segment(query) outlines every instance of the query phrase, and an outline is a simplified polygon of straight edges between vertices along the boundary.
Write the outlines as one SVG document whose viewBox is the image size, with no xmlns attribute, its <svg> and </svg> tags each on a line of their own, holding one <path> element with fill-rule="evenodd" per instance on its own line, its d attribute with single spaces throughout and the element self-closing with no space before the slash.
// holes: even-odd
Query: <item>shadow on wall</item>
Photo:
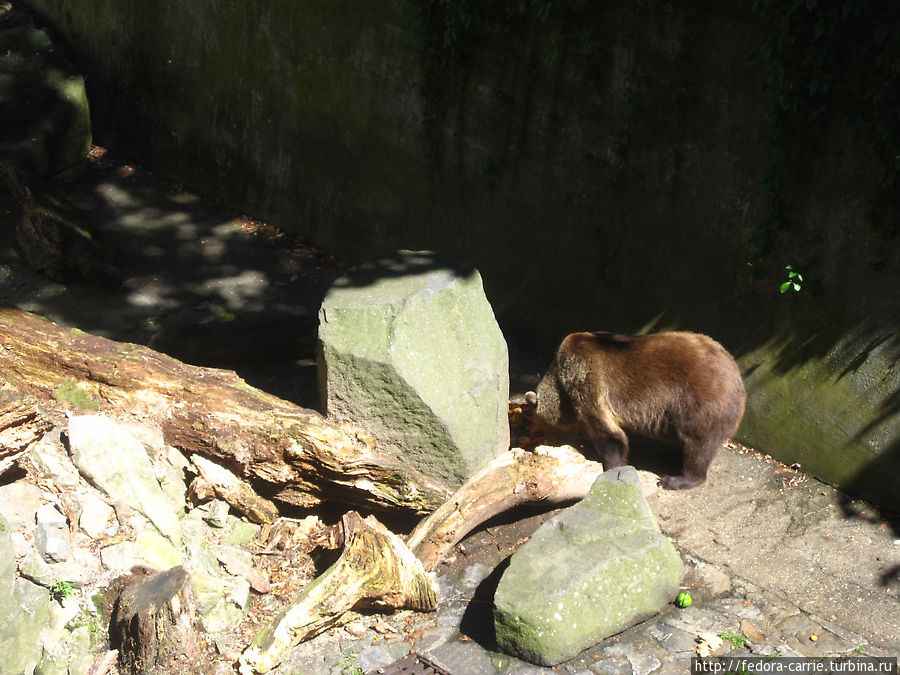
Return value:
<svg viewBox="0 0 900 675">
<path fill-rule="evenodd" d="M 745 350 L 739 358 L 748 392 L 747 410 L 738 436 L 742 441 L 767 452 L 787 463 L 800 463 L 804 471 L 853 495 L 858 495 L 892 510 L 900 511 L 900 383 L 897 376 L 900 359 L 900 332 L 886 321 L 871 320 L 842 323 L 842 330 L 831 326 L 820 327 L 798 314 L 774 339 Z"/>
<path fill-rule="evenodd" d="M 771 168 L 773 148 L 758 144 L 771 101 L 758 93 L 768 74 L 749 58 L 764 36 L 747 3 L 712 3 L 708 11 L 649 1 L 589 4 L 597 22 L 551 12 L 551 24 L 520 15 L 509 33 L 483 25 L 455 42 L 461 66 L 440 79 L 443 53 L 434 52 L 429 66 L 412 46 L 423 37 L 400 3 L 374 3 L 364 12 L 346 12 L 351 3 L 274 3 L 248 28 L 240 3 L 182 4 L 163 14 L 145 3 L 85 2 L 85 8 L 56 0 L 32 1 L 60 23 L 90 69 L 102 132 L 196 185 L 276 223 L 298 228 L 343 255 L 350 250 L 374 258 L 376 245 L 439 248 L 478 265 L 509 339 L 513 322 L 526 334 L 555 333 L 554 344 L 571 330 L 635 330 L 662 309 L 672 313 L 678 327 L 710 333 L 737 354 L 758 393 L 752 444 L 783 459 L 799 451 L 810 470 L 821 453 L 835 455 L 843 474 L 830 480 L 855 481 L 873 461 L 893 466 L 897 409 L 897 376 L 895 328 L 888 319 L 845 340 L 864 317 L 896 314 L 897 279 L 890 240 L 874 241 L 860 197 L 871 191 L 869 155 L 836 120 L 831 142 L 814 144 L 818 152 L 800 152 L 786 207 L 798 214 L 794 229 L 772 231 L 770 245 L 793 262 L 811 255 L 830 286 L 818 296 L 778 297 L 777 281 L 769 288 L 742 281 L 747 255 L 766 220 L 766 172 Z M 875 247 L 888 253 L 882 273 L 872 269 L 868 256 Z M 437 49 L 446 37 L 446 19 L 433 25 Z M 436 2 L 429 5 L 458 17 L 463 6 Z M 854 455 L 852 472 L 843 458 L 848 442 Z M 778 274 L 784 261 L 772 258 L 768 265 Z M 243 305 L 264 305 L 248 294 Z M 439 79 L 416 83 L 416 73 Z M 145 28 L 158 25 L 166 40 Z M 184 294 L 176 283 L 168 296 Z"/>
</svg>

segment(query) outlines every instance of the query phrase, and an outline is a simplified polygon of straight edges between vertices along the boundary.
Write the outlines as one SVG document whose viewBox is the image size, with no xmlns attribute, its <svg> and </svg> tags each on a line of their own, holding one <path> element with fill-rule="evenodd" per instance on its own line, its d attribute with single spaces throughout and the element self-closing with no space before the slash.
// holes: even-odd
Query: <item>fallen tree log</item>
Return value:
<svg viewBox="0 0 900 675">
<path fill-rule="evenodd" d="M 429 572 L 439 563 L 456 543 L 484 522 L 497 515 L 520 505 L 541 503 L 555 505 L 582 499 L 603 470 L 602 464 L 586 459 L 583 454 L 569 446 L 539 446 L 533 452 L 515 448 L 495 459 L 464 484 L 455 494 L 417 526 L 407 539 L 406 544 Z"/>
<path fill-rule="evenodd" d="M 335 425 L 315 411 L 305 409 L 249 386 L 232 371 L 190 366 L 143 346 L 117 342 L 56 325 L 44 318 L 13 308 L 0 308 L 0 376 L 19 391 L 36 397 L 44 408 L 60 415 L 66 410 L 90 408 L 159 425 L 167 443 L 190 453 L 216 458 L 246 481 L 269 484 L 272 498 L 307 508 L 330 499 L 381 510 L 407 510 L 427 514 L 445 500 L 448 491 L 377 445 L 370 436 L 343 425 Z"/>
<path fill-rule="evenodd" d="M 257 495 L 248 484 L 238 478 L 231 472 L 217 464 L 197 455 L 191 457 L 191 462 L 199 472 L 201 477 L 210 487 L 215 495 L 223 499 L 231 506 L 255 523 L 274 523 L 278 517 L 277 507 L 270 501 Z"/>
<path fill-rule="evenodd" d="M 53 425 L 35 406 L 35 400 L 31 397 L 23 397 L 19 392 L 9 389 L 0 389 L 0 476 L 10 469 L 31 444 L 40 439 Z"/>
<path fill-rule="evenodd" d="M 241 675 L 267 672 L 276 666 L 291 647 L 320 633 L 337 622 L 346 612 L 364 605 L 377 605 L 387 608 L 407 608 L 425 611 L 435 610 L 437 603 L 437 586 L 399 537 L 389 531 L 372 516 L 364 519 L 353 510 L 343 516 L 344 550 L 340 558 L 325 572 L 305 587 L 303 591 L 272 623 L 262 630 L 241 656 L 239 663 Z"/>
<path fill-rule="evenodd" d="M 379 603 L 389 607 L 428 611 L 436 607 L 436 590 L 430 572 L 460 539 L 493 516 L 518 505 L 540 503 L 554 505 L 583 498 L 603 469 L 600 463 L 588 460 L 574 448 L 541 446 L 532 452 L 519 449 L 510 450 L 494 460 L 461 487 L 452 497 L 421 523 L 404 542 L 371 517 L 363 521 L 354 511 L 345 515 L 343 521 L 345 548 L 340 559 L 307 587 L 275 620 L 261 631 L 240 658 L 240 674 L 266 673 L 277 665 L 290 648 L 336 624 L 346 612 L 361 606 Z"/>
</svg>

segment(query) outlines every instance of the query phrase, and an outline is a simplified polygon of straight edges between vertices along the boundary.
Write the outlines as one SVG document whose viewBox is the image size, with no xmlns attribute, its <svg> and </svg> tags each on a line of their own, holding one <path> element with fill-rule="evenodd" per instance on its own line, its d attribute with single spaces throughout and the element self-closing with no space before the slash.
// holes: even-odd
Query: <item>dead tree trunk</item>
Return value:
<svg viewBox="0 0 900 675">
<path fill-rule="evenodd" d="M 433 611 L 437 604 L 437 586 L 399 537 L 389 531 L 373 517 L 362 518 L 352 510 L 343 516 L 344 551 L 338 561 L 305 588 L 301 594 L 268 626 L 261 631 L 240 659 L 240 671 L 242 675 L 267 672 L 276 666 L 291 647 L 320 633 L 336 623 L 347 612 L 363 605 Z"/>
<path fill-rule="evenodd" d="M 345 426 L 337 426 L 314 411 L 304 409 L 248 385 L 232 371 L 190 366 L 142 346 L 117 342 L 59 326 L 46 319 L 16 309 L 0 308 L 0 377 L 21 392 L 35 396 L 50 413 L 85 406 L 158 424 L 168 443 L 185 451 L 219 459 L 243 478 L 271 485 L 274 498 L 306 508 L 331 499 L 375 509 L 406 509 L 427 514 L 445 500 L 448 491 L 376 445 L 372 437 Z"/>
<path fill-rule="evenodd" d="M 35 400 L 31 397 L 23 397 L 15 390 L 0 388 L 0 475 L 6 473 L 30 445 L 40 439 L 43 434 L 51 428 L 51 422 L 35 407 Z"/>
<path fill-rule="evenodd" d="M 470 479 L 449 499 L 420 523 L 406 540 L 406 544 L 428 571 L 433 570 L 458 541 L 490 518 L 520 505 L 543 503 L 551 506 L 583 499 L 603 469 L 602 464 L 587 459 L 571 446 L 554 447 L 540 446 L 534 452 L 515 448 L 495 459 Z"/>
<path fill-rule="evenodd" d="M 147 673 L 183 673 L 194 672 L 193 665 L 199 655 L 198 625 L 193 613 L 194 604 L 186 570 L 181 566 L 157 573 L 136 569 L 131 574 L 117 578 L 110 586 L 107 597 L 112 645 L 118 649 L 120 669 L 131 675 L 143 675 Z"/>
</svg>

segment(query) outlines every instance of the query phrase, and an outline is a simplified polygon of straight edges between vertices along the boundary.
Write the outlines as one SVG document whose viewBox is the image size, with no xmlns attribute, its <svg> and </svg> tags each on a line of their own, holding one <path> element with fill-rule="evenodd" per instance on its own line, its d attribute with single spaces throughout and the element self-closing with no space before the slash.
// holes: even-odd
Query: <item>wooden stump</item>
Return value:
<svg viewBox="0 0 900 675">
<path fill-rule="evenodd" d="M 137 568 L 113 581 L 107 591 L 107 606 L 110 617 L 110 645 L 119 652 L 119 666 L 122 672 L 134 675 L 144 675 L 148 673 L 162 673 L 171 674 L 192 672 L 199 654 L 198 632 L 188 574 L 183 567 L 178 566 L 163 572 L 154 573 L 144 568 Z"/>
</svg>

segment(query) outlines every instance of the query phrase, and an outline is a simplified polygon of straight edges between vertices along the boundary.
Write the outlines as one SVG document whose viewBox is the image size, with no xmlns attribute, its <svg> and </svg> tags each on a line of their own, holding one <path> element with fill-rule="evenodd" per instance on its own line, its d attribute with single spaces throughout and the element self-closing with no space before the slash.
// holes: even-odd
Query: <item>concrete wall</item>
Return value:
<svg viewBox="0 0 900 675">
<path fill-rule="evenodd" d="M 686 328 L 715 335 L 739 356 L 752 394 L 740 438 L 827 480 L 900 508 L 900 335 L 900 253 L 895 239 L 880 239 L 867 222 L 875 170 L 851 129 L 834 119 L 819 143 L 795 158 L 787 205 L 793 225 L 775 234 L 773 254 L 754 259 L 771 203 L 765 180 L 776 150 L 763 140 L 772 100 L 763 88 L 767 72 L 752 56 L 765 35 L 747 0 L 698 3 L 596 2 L 557 33 L 531 14 L 509 18 L 509 30 L 464 43 L 462 63 L 439 68 L 411 0 L 286 0 L 252 1 L 28 0 L 64 34 L 88 79 L 96 138 L 242 211 L 296 231 L 342 256 L 360 258 L 397 248 L 434 248 L 474 261 L 508 336 L 548 350 L 572 329 Z M 801 267 L 806 279 L 801 293 L 778 294 L 785 264 Z"/>
</svg>

